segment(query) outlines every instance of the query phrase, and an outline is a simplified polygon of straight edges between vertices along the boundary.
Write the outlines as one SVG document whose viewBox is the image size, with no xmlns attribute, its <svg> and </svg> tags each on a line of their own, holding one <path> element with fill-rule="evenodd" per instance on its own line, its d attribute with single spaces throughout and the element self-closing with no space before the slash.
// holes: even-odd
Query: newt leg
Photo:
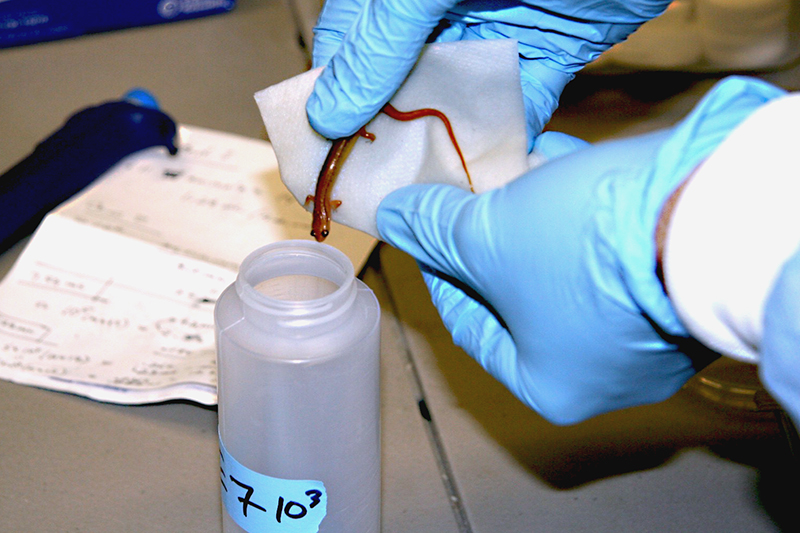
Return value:
<svg viewBox="0 0 800 533">
<path fill-rule="evenodd" d="M 365 138 L 370 141 L 374 141 L 376 138 L 375 134 L 371 133 L 366 130 L 366 126 L 362 126 L 354 135 L 356 135 Z"/>
<path fill-rule="evenodd" d="M 332 211 L 336 209 L 342 205 L 342 201 L 340 200 L 331 200 L 330 202 Z M 305 206 L 307 206 L 315 202 L 315 196 L 313 195 L 308 195 L 305 200 L 304 205 Z"/>
</svg>

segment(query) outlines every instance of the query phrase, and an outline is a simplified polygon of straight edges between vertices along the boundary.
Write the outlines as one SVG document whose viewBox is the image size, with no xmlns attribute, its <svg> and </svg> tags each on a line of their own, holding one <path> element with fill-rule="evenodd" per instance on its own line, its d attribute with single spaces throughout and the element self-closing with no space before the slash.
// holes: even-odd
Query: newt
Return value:
<svg viewBox="0 0 800 533">
<path fill-rule="evenodd" d="M 322 242 L 330 233 L 331 212 L 341 205 L 341 200 L 331 200 L 331 193 L 337 176 L 359 137 L 364 137 L 371 141 L 375 140 L 375 135 L 366 131 L 363 125 L 355 134 L 334 140 L 318 177 L 314 195 L 307 195 L 305 204 L 314 203 L 311 234 L 318 242 Z M 457 152 L 466 175 L 471 192 L 474 192 L 472 181 L 462 152 L 456 138 L 451 124 L 446 115 L 437 109 L 425 108 L 404 112 L 398 110 L 388 103 L 380 111 L 396 121 L 410 121 L 429 116 L 433 116 L 440 119 L 444 124 L 453 145 Z"/>
<path fill-rule="evenodd" d="M 332 188 L 345 160 L 349 155 L 359 137 L 364 137 L 371 141 L 375 139 L 375 135 L 366 131 L 363 125 L 355 134 L 334 140 L 319 174 L 314 194 L 306 197 L 305 204 L 314 203 L 311 234 L 318 242 L 322 242 L 330 233 L 331 212 L 342 204 L 341 200 L 331 200 L 331 194 Z"/>
</svg>

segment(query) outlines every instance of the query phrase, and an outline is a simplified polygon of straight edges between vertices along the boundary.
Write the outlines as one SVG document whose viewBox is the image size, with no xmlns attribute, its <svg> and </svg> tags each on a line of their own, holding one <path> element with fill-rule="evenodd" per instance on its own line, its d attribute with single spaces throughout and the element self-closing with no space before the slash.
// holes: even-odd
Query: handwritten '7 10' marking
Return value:
<svg viewBox="0 0 800 533">
<path fill-rule="evenodd" d="M 275 509 L 275 519 L 277 523 L 281 523 L 284 517 L 294 520 L 299 520 L 306 516 L 309 510 L 314 508 L 321 502 L 322 492 L 316 489 L 305 490 L 305 495 L 309 497 L 308 501 L 304 503 L 290 500 L 288 501 L 282 496 L 278 496 Z M 242 513 L 244 517 L 248 517 L 248 509 L 251 507 L 257 511 L 268 513 L 267 509 L 253 499 L 255 492 L 255 488 L 237 479 L 232 475 L 228 475 L 227 478 L 240 488 L 244 489 L 244 495 L 236 498 L 242 505 Z M 225 472 L 221 468 L 221 482 L 223 489 L 227 492 L 229 490 L 225 482 Z"/>
</svg>

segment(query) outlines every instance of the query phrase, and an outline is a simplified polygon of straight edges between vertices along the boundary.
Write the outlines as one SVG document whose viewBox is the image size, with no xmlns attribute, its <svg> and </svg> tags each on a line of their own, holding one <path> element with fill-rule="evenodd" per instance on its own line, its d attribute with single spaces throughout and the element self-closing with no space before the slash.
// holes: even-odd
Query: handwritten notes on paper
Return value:
<svg viewBox="0 0 800 533">
<path fill-rule="evenodd" d="M 310 217 L 281 184 L 275 159 L 269 143 L 182 125 L 179 132 L 180 153 L 173 158 L 157 147 L 125 158 L 83 194 L 47 216 L 0 287 L 0 378 L 40 387 L 70 392 L 109 402 L 135 404 L 183 398 L 210 405 L 216 402 L 216 367 L 212 311 L 218 294 L 235 279 L 237 266 L 245 256 L 258 247 L 278 240 L 309 237 Z M 359 270 L 375 242 L 370 236 L 338 226 L 328 241 L 346 253 Z"/>
</svg>

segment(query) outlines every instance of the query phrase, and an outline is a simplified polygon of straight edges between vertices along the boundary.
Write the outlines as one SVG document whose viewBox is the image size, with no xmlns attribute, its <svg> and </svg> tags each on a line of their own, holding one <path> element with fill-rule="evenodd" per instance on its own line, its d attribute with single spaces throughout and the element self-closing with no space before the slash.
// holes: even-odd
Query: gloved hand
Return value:
<svg viewBox="0 0 800 533">
<path fill-rule="evenodd" d="M 589 147 L 559 134 L 543 133 L 537 141 L 536 151 L 555 157 L 502 188 L 478 195 L 445 185 L 412 185 L 389 194 L 381 203 L 376 217 L 381 238 L 417 258 L 434 302 L 455 341 L 526 404 L 556 424 L 573 423 L 603 412 L 665 399 L 679 389 L 696 370 L 717 356 L 690 338 L 674 312 L 656 274 L 655 229 L 664 201 L 733 128 L 754 110 L 784 91 L 754 80 L 731 78 L 713 89 L 686 119 L 672 129 Z"/>
<path fill-rule="evenodd" d="M 800 249 L 784 266 L 767 300 L 765 308 L 763 337 L 761 345 L 759 369 L 762 381 L 765 386 L 791 417 L 796 427 L 800 428 Z"/>
<path fill-rule="evenodd" d="M 601 2 L 590 0 L 555 0 L 487 2 L 481 1 L 430 0 L 327 0 L 315 28 L 313 66 L 332 65 L 319 78 L 306 107 L 311 125 L 321 134 L 332 139 L 350 135 L 372 118 L 397 90 L 406 77 L 429 37 L 439 41 L 474 39 L 512 38 L 519 42 L 521 76 L 527 119 L 529 149 L 557 106 L 561 92 L 577 71 L 612 45 L 622 41 L 642 23 L 661 13 L 672 0 L 612 0 Z"/>
</svg>

